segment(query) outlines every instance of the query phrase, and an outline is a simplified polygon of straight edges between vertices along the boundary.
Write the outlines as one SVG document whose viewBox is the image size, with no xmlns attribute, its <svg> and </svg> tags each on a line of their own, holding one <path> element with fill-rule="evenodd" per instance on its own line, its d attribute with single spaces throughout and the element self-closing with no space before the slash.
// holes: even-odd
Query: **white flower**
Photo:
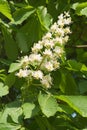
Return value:
<svg viewBox="0 0 87 130">
<path fill-rule="evenodd" d="M 24 67 L 28 67 L 27 66 L 29 63 L 29 57 L 27 56 L 23 56 L 25 57 L 22 57 L 21 61 L 20 61 L 22 66 Z"/>
<path fill-rule="evenodd" d="M 64 11 L 64 16 L 66 17 L 70 17 L 70 16 L 69 12 Z"/>
<path fill-rule="evenodd" d="M 45 69 L 48 71 L 53 71 L 54 70 L 53 65 L 50 61 L 48 63 L 47 61 L 44 65 Z"/>
<path fill-rule="evenodd" d="M 32 51 L 32 52 L 36 52 L 40 51 L 43 47 L 41 44 L 37 43 L 33 46 Z"/>
<path fill-rule="evenodd" d="M 57 28 L 55 32 L 56 36 L 64 36 L 64 32 L 65 33 L 63 28 Z"/>
<path fill-rule="evenodd" d="M 42 79 L 44 80 L 41 80 L 41 84 L 46 88 L 49 89 L 47 88 L 51 88 L 51 86 L 47 80 L 46 79 Z"/>
<path fill-rule="evenodd" d="M 69 38 L 68 34 L 67 37 L 66 35 L 63 39 L 63 43 L 64 43 L 68 42 Z"/>
<path fill-rule="evenodd" d="M 44 49 L 46 50 L 42 53 L 47 56 L 52 57 L 52 51 L 49 49 Z"/>
<path fill-rule="evenodd" d="M 32 76 L 36 79 L 42 79 L 43 77 L 43 72 L 40 70 L 36 70 L 38 71 L 33 71 Z"/>
<path fill-rule="evenodd" d="M 66 27 L 64 30 L 64 31 L 66 34 L 70 34 L 70 32 L 71 34 L 70 27 Z"/>
<path fill-rule="evenodd" d="M 63 13 L 59 15 L 58 18 L 59 19 L 61 20 L 64 19 Z"/>
<path fill-rule="evenodd" d="M 49 32 L 47 33 L 46 34 L 42 39 L 45 40 L 43 39 L 48 39 L 49 40 L 52 36 L 53 35 Z"/>
<path fill-rule="evenodd" d="M 62 19 L 58 20 L 58 24 L 62 29 L 64 26 L 64 20 L 60 20 Z"/>
<path fill-rule="evenodd" d="M 57 23 L 56 22 L 51 26 L 50 30 L 53 34 L 54 33 L 58 27 Z"/>
<path fill-rule="evenodd" d="M 60 63 L 56 60 L 55 61 L 54 59 L 53 64 L 54 69 L 58 69 L 60 67 Z"/>
<path fill-rule="evenodd" d="M 72 23 L 71 18 L 71 17 L 64 19 L 64 24 L 67 25 L 71 24 Z"/>
<path fill-rule="evenodd" d="M 29 57 L 29 61 L 30 63 L 37 62 L 41 62 L 42 58 L 43 57 L 39 54 L 31 54 Z"/>
<path fill-rule="evenodd" d="M 50 75 L 51 74 L 49 74 L 44 77 L 47 79 L 50 84 L 52 84 L 52 79 Z"/>
<path fill-rule="evenodd" d="M 26 70 L 20 69 L 18 73 L 16 73 L 16 77 L 17 76 L 20 78 L 24 77 L 22 78 L 28 77 L 29 73 L 29 70 L 25 69 Z"/>
<path fill-rule="evenodd" d="M 54 51 L 57 56 L 61 56 L 64 52 L 62 48 L 58 46 L 57 45 L 54 49 Z"/>
<path fill-rule="evenodd" d="M 49 88 L 51 88 L 52 83 L 52 79 L 50 75 L 51 74 L 44 76 L 42 80 L 41 81 L 41 82 L 44 87 L 48 89 Z"/>
<path fill-rule="evenodd" d="M 54 43 L 57 44 L 57 43 L 61 45 L 63 45 L 63 38 L 61 37 L 57 37 L 53 39 Z"/>
<path fill-rule="evenodd" d="M 60 27 L 64 27 L 64 25 L 68 25 L 72 23 L 71 18 L 69 14 L 69 12 L 64 12 L 64 16 L 62 13 L 60 16 L 57 17 L 59 18 L 58 22 L 57 22 Z"/>
<path fill-rule="evenodd" d="M 43 41 L 44 43 L 44 47 L 49 48 L 53 48 L 54 44 L 52 40 L 45 40 Z"/>
</svg>

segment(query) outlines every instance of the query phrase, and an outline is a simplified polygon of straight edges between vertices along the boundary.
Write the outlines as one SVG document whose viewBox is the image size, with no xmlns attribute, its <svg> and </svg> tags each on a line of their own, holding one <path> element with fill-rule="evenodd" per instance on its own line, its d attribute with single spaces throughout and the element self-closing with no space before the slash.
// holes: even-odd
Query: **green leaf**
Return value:
<svg viewBox="0 0 87 130">
<path fill-rule="evenodd" d="M 76 9 L 79 4 L 78 2 L 76 3 L 75 3 L 70 7 L 75 10 L 76 10 Z"/>
<path fill-rule="evenodd" d="M 0 58 L 0 63 L 5 64 L 3 65 L 9 66 L 11 63 L 12 62 L 6 59 Z"/>
<path fill-rule="evenodd" d="M 68 70 L 77 71 L 81 71 L 82 72 L 87 71 L 87 68 L 85 64 L 78 62 L 74 60 L 68 60 L 67 63 L 68 66 L 66 67 Z"/>
<path fill-rule="evenodd" d="M 62 96 L 57 96 L 55 97 L 59 99 L 60 100 L 61 100 L 65 102 L 72 108 L 82 116 L 85 117 L 87 117 L 87 96 L 66 96 L 60 95 Z"/>
<path fill-rule="evenodd" d="M 19 69 L 20 69 L 21 65 L 20 63 L 12 63 L 10 66 L 9 70 L 7 71 L 10 73 L 14 72 Z"/>
<path fill-rule="evenodd" d="M 38 124 L 40 130 L 46 130 L 46 124 L 45 126 L 43 120 L 42 122 L 42 117 L 38 116 L 35 118 L 37 124 Z"/>
<path fill-rule="evenodd" d="M 8 28 L 3 27 L 2 30 L 5 42 L 5 47 L 4 45 L 6 53 L 6 54 L 8 58 L 12 60 L 16 60 L 18 56 L 18 49 L 17 45 L 14 40 L 11 34 L 7 29 Z"/>
<path fill-rule="evenodd" d="M 31 17 L 30 17 L 28 21 L 25 25 L 20 28 L 16 36 L 19 47 L 20 45 L 20 50 L 21 48 L 24 52 L 26 50 L 24 49 L 27 49 L 27 45 L 28 45 L 28 49 L 30 52 L 31 47 L 33 44 L 34 43 L 39 41 L 37 40 L 40 40 L 45 32 L 46 32 L 46 29 L 41 25 L 39 20 L 38 19 L 36 15 Z M 21 32 L 22 36 L 24 34 L 23 38 L 25 41 L 21 43 L 20 44 L 19 35 L 20 35 L 19 32 Z M 26 46 L 26 48 L 25 47 L 24 46 Z M 24 48 L 23 50 L 23 46 Z"/>
<path fill-rule="evenodd" d="M 38 7 L 37 10 L 37 15 L 40 22 L 42 26 L 48 30 L 50 25 L 52 21 L 51 17 L 47 12 L 47 8 L 46 8 L 42 6 L 40 7 Z"/>
<path fill-rule="evenodd" d="M 26 6 L 26 7 L 16 10 L 14 14 L 13 13 L 14 20 L 15 21 L 11 23 L 18 25 L 19 24 L 20 24 L 25 20 L 36 11 L 35 10 L 32 6 Z"/>
<path fill-rule="evenodd" d="M 33 115 L 37 113 L 34 113 L 35 108 L 35 104 L 31 103 L 24 103 L 22 106 L 24 115 L 25 117 L 24 116 L 25 119 L 30 118 L 33 116 L 35 116 Z"/>
<path fill-rule="evenodd" d="M 5 84 L 9 86 L 10 88 L 15 82 L 15 78 L 16 78 L 14 74 L 15 73 L 12 73 L 8 75 L 5 80 Z"/>
<path fill-rule="evenodd" d="M 4 86 L 4 85 L 1 81 L 0 84 L 0 97 L 7 95 L 9 93 L 8 88 L 8 86 Z"/>
<path fill-rule="evenodd" d="M 0 69 L 0 78 L 3 82 L 4 80 L 5 82 L 6 76 L 3 72 L 4 72 L 3 68 L 1 71 Z"/>
<path fill-rule="evenodd" d="M 56 99 L 54 98 L 50 95 L 42 94 L 40 93 L 38 97 L 38 101 L 40 106 L 43 113 L 44 114 L 48 117 L 52 116 L 57 112 L 58 106 Z"/>
<path fill-rule="evenodd" d="M 87 7 L 81 10 L 81 14 L 87 16 Z"/>
<path fill-rule="evenodd" d="M 40 1 L 35 0 L 31 1 L 33 0 L 28 0 L 30 5 L 35 6 L 33 7 L 38 7 L 42 5 L 45 5 L 46 4 L 46 0 L 38 0 Z"/>
<path fill-rule="evenodd" d="M 86 15 L 86 10 L 83 9 L 87 7 L 87 2 L 82 2 L 82 3 L 76 3 L 73 5 L 73 9 L 75 9 L 76 10 L 76 14 L 78 14 L 78 15 Z M 83 11 L 82 11 L 83 10 Z M 83 12 L 83 13 L 82 13 Z"/>
<path fill-rule="evenodd" d="M 7 1 L 8 0 L 0 0 L 0 12 L 10 20 L 13 21 L 13 19 L 11 13 L 10 7 Z"/>
<path fill-rule="evenodd" d="M 16 36 L 16 40 L 21 51 L 24 52 L 28 52 L 30 49 L 30 45 L 31 47 L 32 43 L 36 42 L 40 39 L 41 39 L 42 36 L 44 31 L 48 29 L 51 23 L 51 18 L 49 14 L 47 13 L 47 9 L 43 7 L 38 7 L 36 13 L 37 11 L 37 15 L 30 17 L 29 22 L 26 23 L 28 24 L 25 24 L 21 29 L 20 27 L 20 31 L 19 29 Z"/>
<path fill-rule="evenodd" d="M 68 66 L 66 68 L 70 70 L 76 71 L 80 71 L 82 67 L 82 64 L 77 62 L 78 61 L 72 60 L 68 60 L 67 62 Z"/>
<path fill-rule="evenodd" d="M 8 124 L 10 123 L 4 124 L 5 123 L 0 123 L 0 130 L 17 130 L 21 128 L 21 125 L 15 124 Z"/>
<path fill-rule="evenodd" d="M 68 114 L 70 114 L 74 113 L 74 111 L 71 107 L 66 104 L 61 103 L 61 100 L 60 103 L 58 107 L 58 111 L 61 112 Z"/>
<path fill-rule="evenodd" d="M 56 21 L 59 14 L 65 11 L 65 10 L 69 10 L 70 6 L 68 0 L 56 0 L 58 1 L 53 0 L 49 0 L 49 2 L 47 8 L 48 11 L 51 15 L 54 21 Z"/>
<path fill-rule="evenodd" d="M 78 93 L 78 91 L 76 83 L 74 79 L 71 74 L 67 71 L 61 71 L 61 80 L 59 86 L 60 90 L 65 94 L 71 95 L 74 94 L 74 95 Z"/>
<path fill-rule="evenodd" d="M 79 8 L 81 9 L 86 7 L 87 6 L 87 2 L 81 2 L 83 3 L 78 3 L 80 4 L 76 7 Z"/>
<path fill-rule="evenodd" d="M 18 32 L 16 36 L 16 40 L 20 49 L 20 51 L 24 52 L 28 52 L 29 50 L 27 42 L 28 42 L 27 36 L 28 35 L 23 32 L 19 31 Z"/>
<path fill-rule="evenodd" d="M 17 101 L 7 104 L 0 117 L 0 123 L 6 123 L 4 124 L 8 123 L 8 117 L 10 116 L 13 122 L 12 123 L 14 122 L 17 123 L 21 124 L 22 122 L 22 117 L 23 119 L 22 112 L 22 108 L 20 106 L 20 102 L 18 101 Z"/>
<path fill-rule="evenodd" d="M 83 94 L 87 92 L 87 81 L 86 80 L 83 80 L 79 81 L 79 89 L 81 94 Z"/>
<path fill-rule="evenodd" d="M 61 81 L 61 74 L 59 70 L 52 72 L 53 82 L 53 87 L 55 88 L 59 88 L 59 85 Z M 55 75 L 56 75 L 56 76 L 55 77 Z"/>
</svg>

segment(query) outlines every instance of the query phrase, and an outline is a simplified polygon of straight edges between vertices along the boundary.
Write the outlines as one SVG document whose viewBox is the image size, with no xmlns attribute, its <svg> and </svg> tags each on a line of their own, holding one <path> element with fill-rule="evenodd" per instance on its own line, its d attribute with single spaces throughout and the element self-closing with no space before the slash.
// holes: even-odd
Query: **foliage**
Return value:
<svg viewBox="0 0 87 130">
<path fill-rule="evenodd" d="M 0 130 L 59 130 L 86 130 L 87 128 L 87 78 L 87 44 L 86 46 L 87 38 L 87 0 L 72 0 L 74 1 L 68 0 L 38 0 L 40 1 L 32 0 L 0 0 Z M 41 86 L 41 84 L 35 78 L 32 85 L 32 79 L 20 78 L 16 76 L 18 71 L 21 67 L 20 59 L 26 55 L 30 55 L 32 51 L 31 48 L 39 41 L 41 41 L 42 37 L 46 35 L 53 23 L 57 22 L 58 16 L 65 11 L 69 11 L 72 19 L 72 23 L 70 26 L 72 32 L 70 35 L 69 41 L 63 47 L 65 53 L 62 56 L 59 60 L 60 64 L 60 68 L 56 69 L 57 70 L 51 72 L 52 79 L 53 79 L 51 88 L 47 89 Z M 32 67 L 35 70 L 36 65 Z M 43 72 L 48 75 L 48 72 Z"/>
</svg>

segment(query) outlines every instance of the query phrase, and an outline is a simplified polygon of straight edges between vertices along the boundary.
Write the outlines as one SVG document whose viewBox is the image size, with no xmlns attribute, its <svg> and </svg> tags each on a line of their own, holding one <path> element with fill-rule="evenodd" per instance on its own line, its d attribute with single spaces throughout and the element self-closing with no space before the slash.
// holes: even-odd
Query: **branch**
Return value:
<svg viewBox="0 0 87 130">
<path fill-rule="evenodd" d="M 77 49 L 83 48 L 87 48 L 87 45 L 65 45 L 66 48 L 79 48 Z"/>
</svg>

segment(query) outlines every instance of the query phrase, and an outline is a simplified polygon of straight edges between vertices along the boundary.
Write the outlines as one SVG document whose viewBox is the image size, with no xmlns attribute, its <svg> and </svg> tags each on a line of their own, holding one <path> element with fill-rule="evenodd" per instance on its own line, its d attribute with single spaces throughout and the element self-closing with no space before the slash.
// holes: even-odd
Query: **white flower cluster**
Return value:
<svg viewBox="0 0 87 130">
<path fill-rule="evenodd" d="M 51 72 L 59 68 L 60 64 L 60 62 L 59 62 L 64 52 L 64 50 L 63 48 L 65 44 L 68 40 L 69 38 L 68 34 L 72 33 L 71 32 L 69 26 L 71 22 L 71 18 L 68 12 L 64 12 L 64 14 L 62 14 L 59 16 L 58 17 L 58 21 L 53 24 L 50 29 L 48 33 L 47 32 L 45 36 L 43 36 L 42 40 L 37 43 L 36 42 L 32 48 L 31 54 L 28 56 L 26 56 L 22 57 L 20 61 L 21 65 L 21 69 L 16 74 L 17 76 L 21 78 L 22 77 L 27 78 L 28 76 L 28 79 L 31 78 L 35 79 L 40 81 L 41 85 L 46 88 L 50 88 L 52 84 L 52 79 L 50 73 Z"/>
</svg>

